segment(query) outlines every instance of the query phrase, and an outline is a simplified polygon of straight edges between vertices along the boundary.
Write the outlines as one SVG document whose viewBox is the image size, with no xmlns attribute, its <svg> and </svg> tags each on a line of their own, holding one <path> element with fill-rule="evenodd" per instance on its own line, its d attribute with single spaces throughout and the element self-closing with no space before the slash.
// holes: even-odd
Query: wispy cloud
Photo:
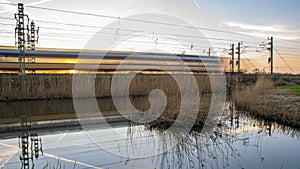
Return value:
<svg viewBox="0 0 300 169">
<path fill-rule="evenodd" d="M 231 27 L 235 27 L 244 30 L 260 31 L 263 32 L 270 32 L 287 33 L 300 33 L 300 30 L 298 30 L 288 29 L 287 26 L 283 25 L 260 25 L 248 24 L 233 22 L 225 22 L 222 24 Z"/>
<path fill-rule="evenodd" d="M 263 37 L 272 36 L 283 39 L 292 40 L 300 39 L 300 30 L 298 29 L 289 29 L 288 26 L 282 25 L 276 24 L 278 25 L 260 25 L 248 24 L 233 22 L 222 22 L 224 23 L 220 26 L 226 26 L 228 27 L 235 28 L 235 31 L 239 33 L 248 35 L 256 37 Z"/>
<path fill-rule="evenodd" d="M 273 26 L 269 26 L 257 25 L 245 24 L 241 23 L 229 22 L 224 22 L 224 24 L 231 27 L 235 27 L 246 30 L 253 30 L 262 31 L 275 32 L 279 32 L 283 30 L 276 28 Z"/>
<path fill-rule="evenodd" d="M 253 32 L 236 32 L 238 33 L 246 35 L 250 35 L 251 36 L 263 38 L 267 37 L 271 37 L 272 36 L 276 38 L 290 40 L 299 40 L 300 38 L 299 34 L 297 35 L 282 35 L 269 33 Z"/>
</svg>

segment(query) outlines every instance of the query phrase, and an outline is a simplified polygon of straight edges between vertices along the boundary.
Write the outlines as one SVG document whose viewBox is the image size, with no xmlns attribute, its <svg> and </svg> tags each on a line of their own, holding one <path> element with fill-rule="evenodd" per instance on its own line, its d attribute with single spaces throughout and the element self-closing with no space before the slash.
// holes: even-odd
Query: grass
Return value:
<svg viewBox="0 0 300 169">
<path fill-rule="evenodd" d="M 235 105 L 238 109 L 243 110 L 255 109 L 254 108 L 254 107 L 259 105 L 265 101 L 265 97 L 264 96 L 269 93 L 269 92 L 273 87 L 273 82 L 270 78 L 264 77 L 259 77 L 254 85 L 242 86 L 241 89 L 236 88 L 233 95 L 234 95 L 234 99 Z"/>
<path fill-rule="evenodd" d="M 300 96 L 300 85 L 296 86 L 278 86 L 275 88 L 280 89 L 287 90 L 291 93 L 296 96 Z"/>
<path fill-rule="evenodd" d="M 243 86 L 240 90 L 236 89 L 234 93 L 234 102 L 237 110 L 247 112 L 251 115 L 265 120 L 274 121 L 284 125 L 287 125 L 296 128 L 300 128 L 300 111 L 299 105 L 295 104 L 297 102 L 297 98 L 288 97 L 277 93 L 274 89 L 274 83 L 270 77 L 259 77 L 255 84 L 247 86 Z M 299 87 L 284 87 L 295 91 Z"/>
</svg>

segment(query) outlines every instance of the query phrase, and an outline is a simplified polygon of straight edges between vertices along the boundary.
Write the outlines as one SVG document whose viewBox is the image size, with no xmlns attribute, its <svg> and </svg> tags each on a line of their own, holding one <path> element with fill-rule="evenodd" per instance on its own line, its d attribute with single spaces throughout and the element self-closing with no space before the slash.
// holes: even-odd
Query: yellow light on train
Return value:
<svg viewBox="0 0 300 169">
<path fill-rule="evenodd" d="M 64 60 L 65 64 L 66 63 L 74 64 L 78 62 L 77 59 L 67 59 L 69 60 Z"/>
<path fill-rule="evenodd" d="M 76 73 L 76 70 L 73 69 L 68 71 L 70 72 L 68 73 L 72 74 Z"/>
</svg>

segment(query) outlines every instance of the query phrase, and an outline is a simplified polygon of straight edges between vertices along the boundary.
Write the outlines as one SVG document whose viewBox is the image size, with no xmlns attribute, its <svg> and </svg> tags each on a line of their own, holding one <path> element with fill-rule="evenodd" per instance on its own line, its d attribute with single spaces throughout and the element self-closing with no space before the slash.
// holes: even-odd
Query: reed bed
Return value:
<svg viewBox="0 0 300 169">
<path fill-rule="evenodd" d="M 0 100 L 3 101 L 27 100 L 34 100 L 38 99 L 42 100 L 47 99 L 56 99 L 71 98 L 72 88 L 71 84 L 72 84 L 72 76 L 39 76 L 30 75 L 26 76 L 0 76 Z"/>
<path fill-rule="evenodd" d="M 236 109 L 242 111 L 247 112 L 251 115 L 267 120 L 274 121 L 284 125 L 286 125 L 297 128 L 300 128 L 300 111 L 299 106 L 294 101 L 299 99 L 295 97 L 292 97 L 288 95 L 283 95 L 277 90 L 279 89 L 274 89 L 274 82 L 271 77 L 262 76 L 257 79 L 255 84 L 250 85 L 246 86 L 242 86 L 241 89 L 236 88 L 234 92 L 234 102 Z"/>
<path fill-rule="evenodd" d="M 68 75 L 59 75 L 61 76 L 47 75 L 42 76 L 40 75 L 30 75 L 26 76 L 0 76 L 0 101 L 32 100 L 40 100 L 63 99 L 72 99 L 72 76 Z M 171 76 L 167 75 L 152 75 L 138 74 L 132 81 L 130 85 L 130 96 L 134 96 L 145 95 L 155 88 L 161 89 L 168 95 L 176 94 L 178 92 L 178 88 L 174 80 Z M 97 98 L 106 97 L 111 97 L 111 91 L 112 75 L 97 75 L 95 79 L 95 89 L 95 94 Z M 199 85 L 200 93 L 203 94 L 210 92 L 209 77 L 200 75 L 195 77 Z M 122 91 L 116 91 L 121 96 L 125 96 L 129 94 L 127 90 Z M 121 89 L 122 84 L 117 84 L 121 87 L 117 87 L 116 90 Z M 85 81 L 83 82 L 88 84 L 91 82 Z M 190 76 L 188 75 L 177 75 L 180 76 Z M 114 75 L 117 76 L 124 76 L 122 75 Z M 83 94 L 87 91 L 82 91 Z"/>
<path fill-rule="evenodd" d="M 12 118 L 25 114 L 31 116 L 67 114 L 74 116 L 73 106 L 71 101 L 72 97 L 72 76 L 68 75 L 63 75 L 55 76 L 47 75 L 43 76 L 39 75 L 30 75 L 26 76 L 4 76 L 0 77 L 0 99 L 2 103 L 1 106 L 1 117 Z M 158 89 L 162 90 L 167 99 L 166 107 L 160 118 L 156 120 L 157 126 L 162 125 L 167 126 L 173 123 L 176 119 L 180 109 L 181 101 L 181 92 L 176 81 L 169 75 L 159 75 L 137 74 L 130 83 L 129 93 L 131 102 L 135 108 L 149 115 L 154 112 L 147 112 L 151 105 L 148 97 L 151 91 Z M 196 124 L 202 124 L 209 110 L 210 104 L 210 96 L 211 92 L 210 85 L 210 78 L 206 75 L 195 75 L 196 82 L 198 86 L 199 93 L 194 93 L 198 90 L 187 90 L 191 93 L 182 93 L 191 97 L 187 104 L 191 104 L 190 108 L 194 109 L 199 107 L 193 107 L 194 104 L 193 97 L 199 94 L 200 98 L 200 111 Z M 112 100 L 101 103 L 102 98 L 111 98 L 111 93 L 112 75 L 97 75 L 95 79 L 95 94 L 98 99 L 98 103 L 102 112 L 109 114 L 116 114 L 116 109 L 112 101 Z M 116 92 L 120 98 L 128 95 L 128 89 L 122 89 L 122 83 L 116 85 Z M 187 77 L 193 75 L 174 75 L 181 79 L 183 79 L 186 87 L 188 88 L 192 82 Z M 88 85 L 92 82 L 89 76 L 82 76 L 88 79 L 83 82 Z M 89 93 L 85 93 L 84 89 L 77 89 L 81 91 L 85 97 L 89 97 Z M 124 82 L 127 77 L 123 75 L 114 75 L 124 79 Z M 20 102 L 18 107 L 13 106 L 15 102 Z M 156 100 L 156 104 L 160 104 L 159 100 Z M 42 100 L 46 104 L 39 104 Z M 48 104 L 47 100 L 52 101 Z M 184 112 L 188 115 L 189 112 Z"/>
</svg>

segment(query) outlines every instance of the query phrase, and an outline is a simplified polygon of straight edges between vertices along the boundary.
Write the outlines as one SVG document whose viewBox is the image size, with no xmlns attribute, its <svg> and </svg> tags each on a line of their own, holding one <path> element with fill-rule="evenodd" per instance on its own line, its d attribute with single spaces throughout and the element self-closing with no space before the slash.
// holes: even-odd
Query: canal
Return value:
<svg viewBox="0 0 300 169">
<path fill-rule="evenodd" d="M 182 168 L 228 168 L 232 169 L 251 168 L 267 168 L 271 169 L 278 168 L 299 168 L 300 164 L 299 156 L 300 148 L 300 131 L 271 122 L 259 120 L 251 117 L 244 113 L 240 113 L 234 110 L 226 109 L 220 118 L 220 122 L 210 133 L 202 133 L 200 129 L 194 129 L 186 137 L 181 137 L 179 133 L 168 133 L 155 129 L 150 129 L 148 126 L 132 124 L 126 121 L 118 120 L 112 121 L 108 127 L 104 125 L 98 125 L 94 128 L 84 129 L 76 125 L 69 125 L 62 127 L 58 127 L 51 130 L 43 129 L 38 129 L 30 131 L 30 133 L 37 133 L 40 139 L 39 151 L 38 158 L 34 158 L 34 150 L 28 152 L 33 158 L 29 160 L 30 166 L 34 165 L 34 168 L 53 169 L 62 169 L 107 168 L 111 169 L 130 168 L 147 168 L 151 169 L 158 168 L 169 168 L 173 169 Z M 22 166 L 20 143 L 19 132 L 2 132 L 0 139 L 0 168 L 9 169 L 21 168 Z M 70 122 L 66 119 L 65 121 L 58 121 L 57 123 Z M 39 124 L 44 124 L 40 120 Z"/>
</svg>

